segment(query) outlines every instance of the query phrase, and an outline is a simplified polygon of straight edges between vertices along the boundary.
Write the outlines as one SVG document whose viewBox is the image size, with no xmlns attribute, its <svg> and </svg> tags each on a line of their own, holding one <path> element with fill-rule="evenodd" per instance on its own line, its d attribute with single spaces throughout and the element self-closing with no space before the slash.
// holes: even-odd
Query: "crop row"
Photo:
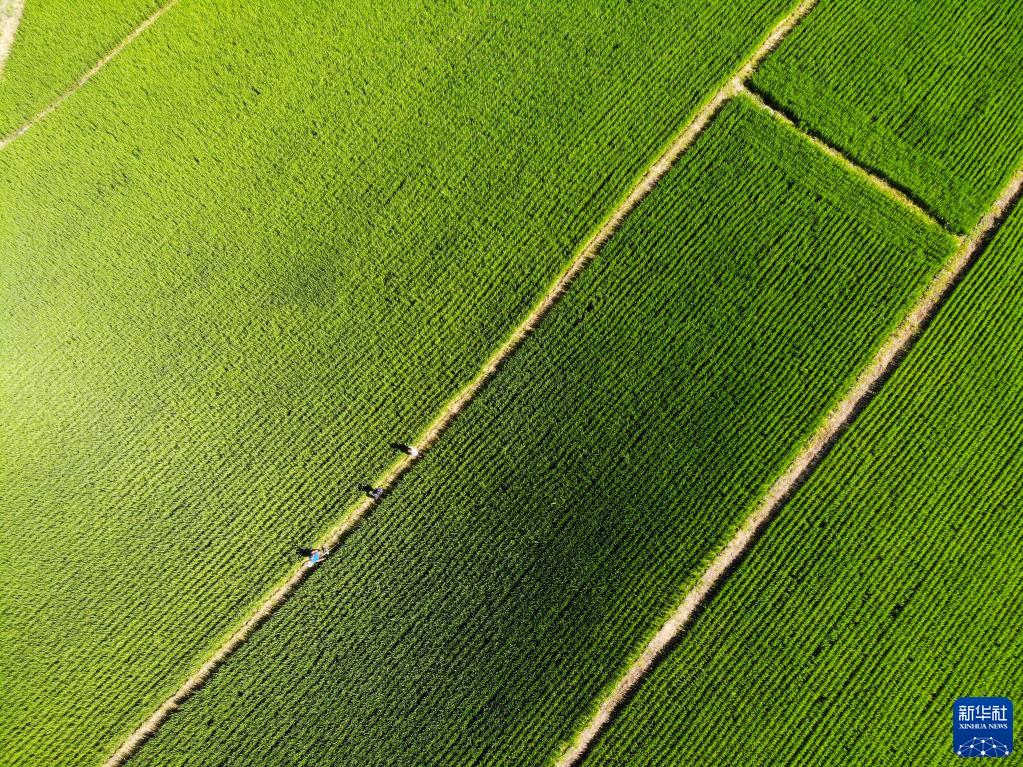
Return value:
<svg viewBox="0 0 1023 767">
<path fill-rule="evenodd" d="M 977 221 L 1023 157 L 1023 16 L 1016 5 L 998 0 L 975 0 L 965 3 L 931 0 L 906 4 L 877 0 L 823 0 L 754 75 L 753 86 L 794 116 L 803 125 L 916 197 L 954 230 L 966 233 Z"/>
<path fill-rule="evenodd" d="M 742 98 L 732 101 L 633 214 L 516 355 L 404 481 L 293 597 L 137 755 L 136 767 L 207 764 L 507 765 L 540 763 L 552 756 L 690 583 L 704 560 L 727 538 L 951 249 L 951 239 L 831 161 L 789 129 Z"/>
<path fill-rule="evenodd" d="M 97 763 L 176 686 L 265 593 L 297 564 L 296 552 L 338 521 L 356 490 L 393 460 L 389 442 L 408 442 L 473 375 L 665 142 L 785 9 L 785 1 L 647 4 L 621 2 L 457 7 L 429 3 L 182 0 L 59 109 L 0 153 L 0 257 L 4 272 L 0 329 L 0 441 L 5 485 L 0 497 L 0 580 L 4 585 L 0 746 L 6 766 Z M 34 38 L 31 0 L 14 54 Z"/>
<path fill-rule="evenodd" d="M 1023 696 L 1020 677 L 1023 561 L 1023 304 L 1017 287 L 1023 280 L 1023 213 L 1017 211 L 970 272 L 898 371 L 787 507 L 673 653 L 653 673 L 585 763 L 586 767 L 678 764 L 789 765 L 887 764 L 950 764 L 952 701 L 961 696 Z"/>
</svg>

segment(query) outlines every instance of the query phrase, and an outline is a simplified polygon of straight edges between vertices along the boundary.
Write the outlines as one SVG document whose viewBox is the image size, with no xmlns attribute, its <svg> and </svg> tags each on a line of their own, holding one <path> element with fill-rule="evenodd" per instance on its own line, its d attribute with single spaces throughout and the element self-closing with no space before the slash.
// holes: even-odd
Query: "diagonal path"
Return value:
<svg viewBox="0 0 1023 767">
<path fill-rule="evenodd" d="M 437 416 L 416 442 L 418 456 L 403 456 L 382 476 L 374 483 L 388 492 L 437 441 L 462 410 L 494 376 L 529 336 L 586 266 L 597 254 L 626 218 L 667 173 L 681 155 L 691 146 L 723 105 L 742 91 L 743 81 L 751 75 L 757 65 L 816 4 L 816 0 L 803 0 L 778 22 L 756 50 L 746 58 L 687 124 L 611 213 L 597 232 L 584 245 L 550 288 L 502 345 L 498 347 L 472 381 L 463 388 Z M 301 565 L 264 600 L 226 640 L 207 661 L 188 677 L 177 690 L 138 727 L 104 763 L 104 767 L 118 767 L 126 762 L 182 704 L 205 684 L 217 670 L 280 607 L 313 571 Z M 378 502 L 367 497 L 348 512 L 341 522 L 320 541 L 318 547 L 335 547 L 355 529 Z M 177 1 L 171 0 L 164 10 Z"/>
<path fill-rule="evenodd" d="M 604 699 L 574 741 L 555 763 L 555 767 L 576 767 L 607 728 L 618 711 L 692 622 L 702 606 L 721 586 L 768 523 L 808 478 L 822 459 L 898 365 L 956 285 L 996 231 L 1023 189 L 1023 167 L 1020 167 L 978 224 L 960 244 L 949 263 L 937 274 L 921 297 L 807 443 L 769 489 L 759 504 L 707 567 L 679 605 Z"/>
<path fill-rule="evenodd" d="M 949 230 L 945 222 L 937 218 L 934 214 L 912 199 L 905 193 L 897 188 L 887 180 L 862 167 L 841 150 L 827 143 L 820 138 L 807 132 L 789 116 L 765 101 L 761 95 L 744 84 L 743 89 L 744 93 L 755 105 L 774 116 L 779 121 L 797 130 L 803 138 L 851 172 L 869 183 L 910 210 L 918 217 L 949 232 L 955 238 L 962 240 L 956 233 Z"/>
<path fill-rule="evenodd" d="M 4 149 L 17 139 L 43 120 L 85 85 L 166 12 L 176 4 L 179 0 L 169 0 L 141 23 L 58 97 L 15 131 L 0 139 L 0 150 Z M 3 46 L 13 44 L 14 28 L 10 32 L 10 42 L 7 38 L 8 33 L 6 16 L 3 25 L 0 29 L 0 71 L 2 71 L 2 63 L 6 59 Z M 0 0 L 0 2 L 15 6 L 19 12 L 25 0 Z"/>
</svg>

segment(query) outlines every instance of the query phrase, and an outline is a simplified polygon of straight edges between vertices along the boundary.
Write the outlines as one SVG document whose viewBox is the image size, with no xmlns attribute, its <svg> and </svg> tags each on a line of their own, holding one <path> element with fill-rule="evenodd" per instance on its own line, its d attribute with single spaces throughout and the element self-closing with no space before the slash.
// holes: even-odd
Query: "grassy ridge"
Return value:
<svg viewBox="0 0 1023 767">
<path fill-rule="evenodd" d="M 883 0 L 824 0 L 754 75 L 754 86 L 797 118 L 803 125 L 909 192 L 957 231 L 965 232 L 974 225 L 1023 156 L 1023 16 L 1013 4 L 994 0 L 953 3 L 946 0 L 894 3 Z"/>
<path fill-rule="evenodd" d="M 295 550 L 335 523 L 361 483 L 391 462 L 390 442 L 410 440 L 486 359 L 666 141 L 784 11 L 787 2 L 658 3 L 478 4 L 286 3 L 183 0 L 59 110 L 0 154 L 0 260 L 3 264 L 0 331 L 1 573 L 4 641 L 0 653 L 0 747 L 6 765 L 96 763 L 188 674 L 254 601 L 296 564 Z"/>
<path fill-rule="evenodd" d="M 1023 214 L 1017 212 L 970 272 L 906 361 L 766 534 L 672 655 L 656 670 L 585 764 L 624 767 L 671 764 L 718 765 L 723 754 L 734 765 L 958 765 L 951 751 L 951 703 L 962 695 L 1002 695 L 1021 700 L 1023 597 L 1018 586 L 1023 578 L 1023 452 L 1023 302 L 1016 287 L 1023 281 Z"/>
<path fill-rule="evenodd" d="M 27 0 L 10 55 L 0 73 L 0 137 L 9 135 L 62 93 L 139 24 L 160 6 L 159 0 Z"/>
<path fill-rule="evenodd" d="M 693 577 L 694 571 L 730 533 L 950 250 L 950 239 L 839 168 L 794 133 L 742 99 L 731 103 L 627 222 L 525 345 L 416 469 L 292 599 L 140 753 L 137 767 L 202 764 L 516 765 L 541 763 L 554 753 Z"/>
</svg>

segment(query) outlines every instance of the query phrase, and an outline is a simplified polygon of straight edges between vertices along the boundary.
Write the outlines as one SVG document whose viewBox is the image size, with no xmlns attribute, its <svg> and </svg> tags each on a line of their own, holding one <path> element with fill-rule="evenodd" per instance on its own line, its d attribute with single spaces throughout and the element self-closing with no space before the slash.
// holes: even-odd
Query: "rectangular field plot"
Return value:
<svg viewBox="0 0 1023 767">
<path fill-rule="evenodd" d="M 1004 696 L 1022 700 L 1023 552 L 1023 301 L 1023 215 L 1017 212 L 967 276 L 898 371 L 777 519 L 671 655 L 654 671 L 583 765 L 587 767 L 653 767 L 667 764 L 750 765 L 952 764 L 952 704 L 960 696 Z"/>
<path fill-rule="evenodd" d="M 752 79 L 755 88 L 797 119 L 804 126 L 901 187 L 959 233 L 971 229 L 1023 157 L 1023 16 L 1018 5 L 1000 0 L 980 0 L 966 3 L 935 0 L 907 3 L 884 0 L 823 0 L 767 60 Z"/>
<path fill-rule="evenodd" d="M 58 97 L 162 4 L 157 0 L 24 0 L 24 8 L 9 57 L 0 67 L 0 138 L 8 136 L 47 105 Z"/>
<path fill-rule="evenodd" d="M 283 743 L 297 764 L 540 765 L 573 733 L 603 687 L 612 682 L 711 554 L 731 533 L 950 251 L 950 238 L 851 176 L 786 127 L 742 99 L 731 102 L 629 219 L 527 342 L 408 477 L 288 602 L 138 754 L 137 767 L 193 764 L 244 765 L 278 760 Z"/>
<path fill-rule="evenodd" d="M 298 565 L 297 548 L 310 546 L 344 515 L 359 483 L 371 481 L 395 460 L 390 443 L 412 441 L 512 330 L 661 148 L 786 10 L 786 1 L 660 4 L 596 2 L 451 6 L 430 3 L 182 0 L 59 109 L 0 153 L 0 393 L 0 572 L 3 639 L 0 650 L 0 749 L 5 767 L 97 764 L 179 684 L 266 593 Z"/>
</svg>

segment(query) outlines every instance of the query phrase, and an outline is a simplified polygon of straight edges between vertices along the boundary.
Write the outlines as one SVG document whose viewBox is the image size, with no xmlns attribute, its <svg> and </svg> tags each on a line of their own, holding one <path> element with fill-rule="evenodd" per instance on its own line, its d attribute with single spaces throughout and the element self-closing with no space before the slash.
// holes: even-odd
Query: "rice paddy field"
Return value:
<svg viewBox="0 0 1023 767">
<path fill-rule="evenodd" d="M 866 0 L 436 2 L 171 0 L 0 0 L 0 316 L 0 766 L 553 765 L 953 764 L 950 710 L 957 696 L 1016 696 L 1021 634 L 1018 440 L 1023 219 L 1013 209 L 1023 183 L 1023 15 L 1009 3 L 924 0 L 903 6 Z"/>
<path fill-rule="evenodd" d="M 963 3 L 934 0 L 894 3 L 883 0 L 821 0 L 804 24 L 797 28 L 751 79 L 755 88 L 796 118 L 809 131 L 819 135 L 916 198 L 953 230 L 964 234 L 976 223 L 1023 158 L 1023 13 L 1017 3 L 998 0 L 973 0 Z"/>
<path fill-rule="evenodd" d="M 214 765 L 271 762 L 288 741 L 288 763 L 299 765 L 350 760 L 365 765 L 540 764 L 557 752 L 603 687 L 625 666 L 633 649 L 673 605 L 703 560 L 725 541 L 745 513 L 950 250 L 950 238 L 852 177 L 772 118 L 740 99 L 729 104 L 694 149 L 649 196 L 543 325 L 409 478 L 336 553 L 335 557 L 138 756 L 140 765 L 187 765 L 197 750 Z M 715 200 L 711 216 L 694 199 Z"/>
<path fill-rule="evenodd" d="M 27 0 L 7 0 L 7 9 L 0 3 L 0 21 L 6 11 L 13 14 L 15 5 L 23 5 L 16 35 L 17 45 L 12 46 L 9 57 L 0 67 L 0 137 L 8 136 L 67 90 L 100 59 L 160 6 L 157 0 L 44 0 L 38 3 Z"/>
<path fill-rule="evenodd" d="M 948 742 L 951 701 L 972 691 L 1020 699 L 1023 687 L 1017 672 L 1023 659 L 1023 597 L 1018 586 L 1023 578 L 1023 499 L 1023 297 L 1015 288 L 1023 279 L 1023 217 L 1017 211 L 945 307 L 925 337 L 817 472 L 785 509 L 678 648 L 659 667 L 584 765 L 721 764 L 716 755 L 729 754 L 729 764 L 955 764 Z M 742 724 L 756 722 L 755 735 Z"/>
<path fill-rule="evenodd" d="M 61 108 L 0 153 L 0 208 L 3 212 L 3 334 L 4 578 L 19 586 L 5 593 L 5 627 L 14 641 L 0 673 L 10 688 L 0 707 L 0 741 L 9 764 L 97 762 L 195 667 L 296 562 L 296 553 L 343 516 L 360 483 L 372 481 L 394 458 L 391 442 L 410 442 L 518 321 L 678 125 L 763 34 L 783 7 L 763 5 L 756 24 L 725 28 L 698 7 L 648 6 L 641 14 L 625 14 L 623 6 L 564 7 L 542 17 L 509 6 L 481 7 L 476 13 L 395 11 L 387 4 L 290 4 L 285 12 L 245 3 L 188 0 L 175 6 Z M 691 45 L 651 44 L 638 31 L 668 25 L 692 28 Z M 66 632 L 67 615 L 82 617 Z"/>
</svg>

